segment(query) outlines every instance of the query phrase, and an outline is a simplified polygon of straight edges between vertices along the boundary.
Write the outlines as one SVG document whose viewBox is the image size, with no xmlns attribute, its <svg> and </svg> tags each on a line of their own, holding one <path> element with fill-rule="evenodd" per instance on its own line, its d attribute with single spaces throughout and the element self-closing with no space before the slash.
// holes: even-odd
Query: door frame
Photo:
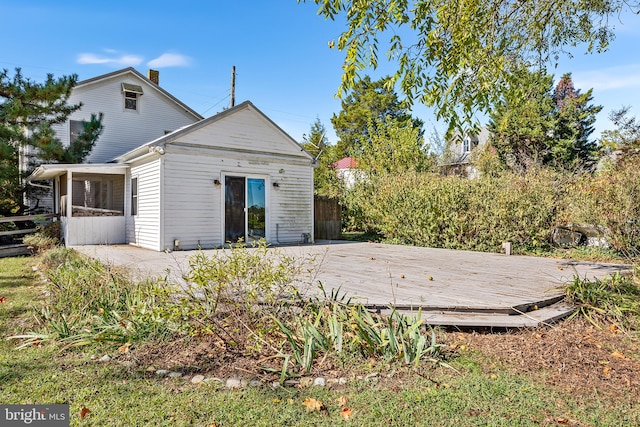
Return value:
<svg viewBox="0 0 640 427">
<path fill-rule="evenodd" d="M 227 245 L 226 236 L 226 216 L 225 212 L 226 208 L 226 177 L 231 177 L 244 178 L 245 187 L 244 216 L 244 228 L 245 230 L 244 243 L 248 243 L 248 209 L 247 202 L 248 198 L 247 183 L 247 179 L 263 179 L 265 184 L 265 238 L 268 243 L 270 240 L 270 188 L 271 184 L 269 175 L 259 174 L 252 174 L 232 172 L 226 171 L 228 172 L 221 172 L 221 179 L 222 189 L 220 198 L 221 204 L 220 203 L 221 227 L 220 229 L 223 246 Z"/>
</svg>

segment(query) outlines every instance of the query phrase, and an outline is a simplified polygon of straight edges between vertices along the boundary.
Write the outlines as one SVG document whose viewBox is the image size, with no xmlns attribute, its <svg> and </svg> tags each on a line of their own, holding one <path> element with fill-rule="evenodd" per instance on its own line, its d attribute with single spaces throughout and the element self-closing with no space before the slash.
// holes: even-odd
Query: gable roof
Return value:
<svg viewBox="0 0 640 427">
<path fill-rule="evenodd" d="M 315 158 L 302 147 L 288 134 L 249 101 L 244 102 L 198 122 L 185 126 L 170 133 L 140 146 L 115 158 L 114 161 L 120 163 L 132 161 L 139 157 L 152 151 L 156 148 L 164 148 L 164 146 L 177 140 L 183 136 L 191 133 L 222 120 L 243 110 L 251 110 L 267 121 L 278 132 L 294 146 L 298 149 L 315 164 Z"/>
<path fill-rule="evenodd" d="M 116 77 L 131 74 L 147 83 L 160 94 L 171 102 L 177 105 L 181 109 L 195 117 L 198 120 L 202 120 L 204 117 L 172 95 L 167 91 L 136 70 L 132 67 L 128 67 L 126 68 L 91 78 L 79 82 L 74 86 L 77 88 L 88 86 Z"/>
<path fill-rule="evenodd" d="M 333 168 L 339 170 L 345 169 L 356 168 L 357 167 L 355 158 L 350 157 L 346 157 L 337 161 L 332 164 Z"/>
</svg>

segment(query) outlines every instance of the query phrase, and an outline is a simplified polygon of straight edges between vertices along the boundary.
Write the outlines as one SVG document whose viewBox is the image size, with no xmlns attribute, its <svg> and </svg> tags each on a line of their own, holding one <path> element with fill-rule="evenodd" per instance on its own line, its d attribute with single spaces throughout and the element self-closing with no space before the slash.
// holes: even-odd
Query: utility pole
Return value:
<svg viewBox="0 0 640 427">
<path fill-rule="evenodd" d="M 234 107 L 235 105 L 235 66 L 232 66 L 231 81 L 230 103 L 230 108 Z"/>
</svg>

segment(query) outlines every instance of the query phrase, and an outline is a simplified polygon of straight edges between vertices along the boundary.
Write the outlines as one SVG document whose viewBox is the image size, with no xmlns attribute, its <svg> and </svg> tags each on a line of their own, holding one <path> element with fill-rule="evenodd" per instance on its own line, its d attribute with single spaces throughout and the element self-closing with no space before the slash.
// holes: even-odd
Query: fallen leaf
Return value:
<svg viewBox="0 0 640 427">
<path fill-rule="evenodd" d="M 611 368 L 609 366 L 605 366 L 603 369 L 603 373 L 605 376 L 609 376 L 610 374 Z"/>
<path fill-rule="evenodd" d="M 343 407 L 341 410 L 341 415 L 343 419 L 348 420 L 352 418 L 353 416 L 352 411 L 347 407 Z"/>
<path fill-rule="evenodd" d="M 617 350 L 615 350 L 612 354 L 611 352 L 611 356 L 622 359 L 624 359 L 626 358 L 624 354 Z"/>
<path fill-rule="evenodd" d="M 306 407 L 307 411 L 307 412 L 320 411 L 324 409 L 326 409 L 323 403 L 313 398 L 306 398 L 304 402 L 301 404 Z"/>
<path fill-rule="evenodd" d="M 337 401 L 338 405 L 342 407 L 344 406 L 348 403 L 348 399 L 346 396 L 342 396 L 337 399 Z"/>
<path fill-rule="evenodd" d="M 5 303 L 7 300 L 7 298 L 3 296 L 1 297 L 0 298 L 0 303 Z"/>
<path fill-rule="evenodd" d="M 82 420 L 83 419 L 91 412 L 87 407 L 83 406 L 80 412 L 80 416 Z"/>
<path fill-rule="evenodd" d="M 118 351 L 123 354 L 128 353 L 130 348 L 131 344 L 132 343 L 128 342 L 118 348 Z"/>
</svg>

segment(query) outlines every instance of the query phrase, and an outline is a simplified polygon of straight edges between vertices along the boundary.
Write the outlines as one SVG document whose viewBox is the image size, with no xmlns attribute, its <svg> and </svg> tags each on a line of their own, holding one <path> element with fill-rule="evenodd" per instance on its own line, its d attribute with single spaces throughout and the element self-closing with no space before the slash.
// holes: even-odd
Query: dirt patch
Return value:
<svg viewBox="0 0 640 427">
<path fill-rule="evenodd" d="M 440 338 L 454 358 L 456 353 L 473 352 L 479 353 L 482 369 L 488 374 L 501 370 L 530 375 L 552 388 L 579 396 L 593 396 L 595 392 L 600 398 L 615 400 L 640 395 L 640 365 L 639 340 L 614 328 L 598 329 L 585 320 L 574 319 L 560 323 L 556 326 L 533 330 L 524 330 L 501 333 L 455 332 L 442 333 Z M 240 351 L 241 346 L 230 347 L 217 337 L 206 335 L 165 343 L 151 343 L 135 349 L 129 355 L 121 355 L 136 361 L 136 365 L 161 369 L 177 370 L 185 374 L 203 374 L 220 378 L 238 377 L 258 379 L 264 381 L 278 381 L 283 359 L 274 355 L 274 351 Z M 346 370 L 329 357 L 309 375 L 352 378 L 356 375 L 366 373 L 365 367 L 358 373 L 351 366 Z M 401 384 L 416 374 L 416 370 L 397 366 L 388 368 L 393 371 L 394 383 Z"/>
<path fill-rule="evenodd" d="M 598 329 L 584 319 L 574 319 L 560 323 L 554 327 L 497 334 L 462 333 L 452 334 L 455 342 L 463 342 L 471 350 L 476 350 L 486 357 L 486 370 L 495 369 L 496 361 L 505 369 L 521 373 L 526 373 L 543 380 L 548 386 L 577 395 L 592 395 L 596 392 L 603 397 L 614 399 L 625 396 L 640 396 L 640 365 L 639 340 L 618 330 L 615 326 L 611 325 Z"/>
</svg>

